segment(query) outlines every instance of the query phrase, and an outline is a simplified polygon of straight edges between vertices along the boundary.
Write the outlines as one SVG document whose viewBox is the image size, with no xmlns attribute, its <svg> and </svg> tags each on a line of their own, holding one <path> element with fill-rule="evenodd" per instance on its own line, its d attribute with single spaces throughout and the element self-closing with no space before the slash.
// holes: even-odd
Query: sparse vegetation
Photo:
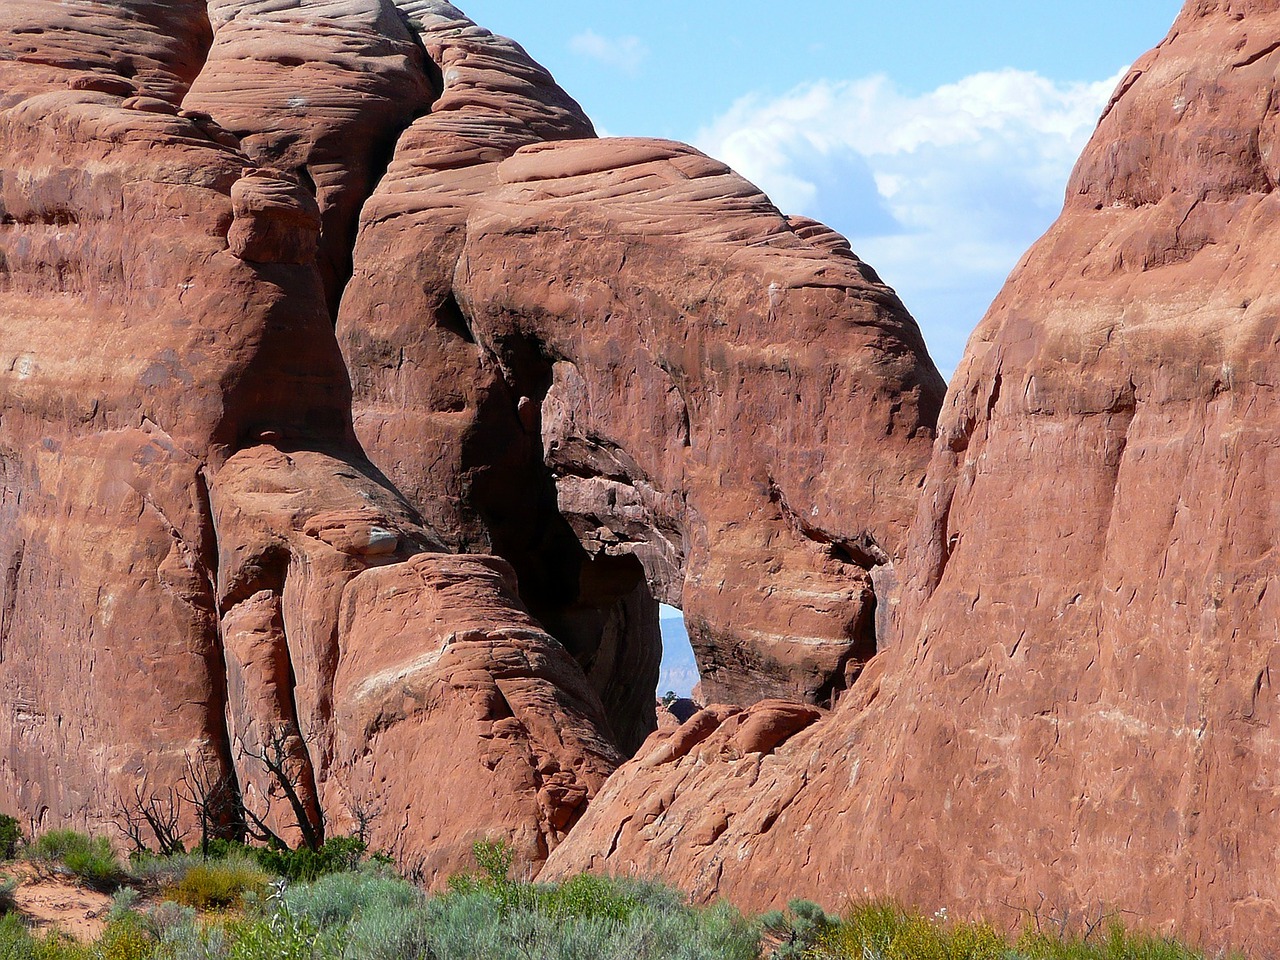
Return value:
<svg viewBox="0 0 1280 960">
<path fill-rule="evenodd" d="M 219 860 L 211 860 L 190 864 L 177 882 L 162 889 L 162 895 L 175 903 L 205 911 L 243 908 L 247 895 L 255 900 L 264 895 L 272 878 L 256 861 L 242 855 Z"/>
<path fill-rule="evenodd" d="M 91 887 L 109 892 L 114 890 L 126 879 L 126 871 L 112 850 L 109 840 L 104 837 L 91 837 L 73 830 L 52 830 L 40 836 L 26 850 L 29 859 L 51 866 L 59 865 Z"/>
<path fill-rule="evenodd" d="M 801 960 L 810 955 L 815 946 L 838 927 L 838 920 L 829 916 L 820 906 L 808 900 L 796 899 L 789 902 L 787 911 L 771 911 L 760 917 L 767 943 L 772 944 L 772 957 L 776 960 Z"/>
<path fill-rule="evenodd" d="M 23 853 L 34 862 L 61 866 L 97 886 L 105 875 L 134 885 L 116 893 L 101 938 L 88 945 L 60 933 L 33 933 L 16 912 L 0 917 L 0 960 L 579 960 L 1083 960 L 1204 960 L 1200 953 L 1163 938 L 1128 932 L 1105 916 L 1079 929 L 1039 919 L 1014 937 L 985 924 L 952 921 L 943 910 L 931 916 L 883 902 L 857 903 L 838 917 L 803 899 L 752 920 L 728 906 L 694 907 L 679 892 L 657 883 L 582 875 L 554 885 L 512 879 L 513 851 L 504 841 L 475 844 L 476 870 L 453 877 L 446 892 L 432 897 L 394 873 L 384 859 L 366 860 L 363 839 L 331 838 L 316 850 L 288 851 L 255 849 L 221 841 L 206 844 L 209 853 L 135 854 L 127 868 L 114 858 L 105 840 L 61 829 L 36 837 Z M 0 914 L 14 885 L 0 880 Z"/>
<path fill-rule="evenodd" d="M 22 831 L 18 820 L 12 816 L 0 815 L 0 861 L 6 861 L 15 858 L 23 839 Z"/>
<path fill-rule="evenodd" d="M 291 881 L 312 881 L 329 874 L 353 870 L 362 862 L 367 851 L 367 843 L 355 837 L 331 837 L 314 850 L 305 846 L 296 850 L 277 846 L 257 849 L 256 857 L 263 867 Z"/>
<path fill-rule="evenodd" d="M 855 905 L 818 937 L 805 956 L 811 960 L 1014 960 L 1203 960 L 1203 954 L 1165 938 L 1129 932 L 1117 921 L 1088 924 L 1081 930 L 1071 930 L 1062 925 L 1031 926 L 1012 939 L 985 923 L 952 922 L 943 910 L 931 917 L 884 902 L 872 902 Z"/>
</svg>

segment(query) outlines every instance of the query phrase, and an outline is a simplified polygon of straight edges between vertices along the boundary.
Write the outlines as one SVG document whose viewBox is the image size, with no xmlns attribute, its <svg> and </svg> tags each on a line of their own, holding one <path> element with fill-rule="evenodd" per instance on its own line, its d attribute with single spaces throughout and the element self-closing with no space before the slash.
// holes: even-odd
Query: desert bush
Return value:
<svg viewBox="0 0 1280 960">
<path fill-rule="evenodd" d="M 15 859 L 23 838 L 22 830 L 17 819 L 8 815 L 0 815 L 0 861 Z"/>
<path fill-rule="evenodd" d="M 236 931 L 240 925 L 206 924 L 196 924 L 193 916 L 185 922 L 166 928 L 160 935 L 160 943 L 157 952 L 157 960 L 229 960 L 233 942 L 236 938 Z"/>
<path fill-rule="evenodd" d="M 1122 924 L 1115 923 L 1085 939 L 1060 932 L 1027 930 L 1017 939 L 1014 949 L 1017 956 L 1026 960 L 1204 960 L 1201 953 L 1167 938 L 1127 931 Z"/>
<path fill-rule="evenodd" d="M 129 855 L 128 871 L 131 882 L 143 890 L 154 891 L 163 889 L 176 884 L 193 864 L 204 861 L 199 856 L 190 854 L 163 856 L 147 851 L 135 852 Z"/>
<path fill-rule="evenodd" d="M 185 870 L 176 882 L 164 888 L 164 895 L 176 903 L 202 910 L 224 910 L 242 907 L 247 893 L 259 898 L 266 890 L 271 878 L 255 861 L 240 857 L 230 857 L 223 860 L 200 861 L 187 864 Z"/>
<path fill-rule="evenodd" d="M 1105 928 L 1094 925 L 1087 934 L 1075 934 L 1063 929 L 1025 931 L 1013 941 L 984 923 L 949 922 L 943 912 L 932 918 L 885 901 L 856 904 L 845 913 L 840 921 L 819 938 L 815 947 L 806 955 L 813 960 L 1204 960 L 1201 953 L 1164 938 L 1129 932 L 1119 923 Z"/>
<path fill-rule="evenodd" d="M 321 928 L 350 923 L 371 911 L 398 913 L 423 909 L 427 899 L 419 889 L 408 882 L 376 869 L 329 875 L 313 883 L 288 887 L 283 894 L 283 904 L 290 915 L 306 919 Z"/>
<path fill-rule="evenodd" d="M 357 869 L 367 851 L 367 844 L 358 838 L 341 836 L 328 839 L 317 849 L 301 848 L 296 850 L 263 848 L 254 851 L 260 864 L 266 869 L 294 882 L 310 882 L 327 875 Z"/>
<path fill-rule="evenodd" d="M 26 857 L 31 860 L 51 863 L 62 861 L 68 852 L 88 849 L 93 841 L 86 835 L 70 829 L 55 829 L 38 836 L 25 850 Z"/>
<path fill-rule="evenodd" d="M 19 885 L 19 881 L 15 878 L 11 878 L 0 875 L 0 915 L 6 914 L 13 910 L 15 906 L 15 897 L 16 891 Z"/>
<path fill-rule="evenodd" d="M 839 922 L 822 935 L 810 956 L 824 960 L 948 960 L 1011 960 L 1011 950 L 1006 938 L 985 925 L 948 924 L 938 917 L 927 918 L 917 911 L 904 910 L 891 903 L 873 902 L 853 906 Z"/>
<path fill-rule="evenodd" d="M 306 920 L 275 915 L 270 922 L 261 921 L 243 926 L 236 932 L 228 953 L 228 960 L 326 960 L 343 957 L 342 944 L 336 931 L 322 931 Z"/>
<path fill-rule="evenodd" d="M 95 960 L 88 948 L 60 933 L 32 934 L 15 913 L 0 917 L 0 960 Z"/>
<path fill-rule="evenodd" d="M 105 838 L 96 838 L 90 849 L 83 851 L 74 851 L 67 854 L 63 861 L 66 868 L 74 875 L 88 885 L 96 889 L 108 892 L 116 890 L 126 877 L 124 869 L 114 854 Z"/>
<path fill-rule="evenodd" d="M 113 897 L 107 916 L 108 922 L 120 921 L 134 914 L 139 896 L 137 890 L 130 887 L 123 887 L 117 891 Z"/>
<path fill-rule="evenodd" d="M 492 899 L 503 914 L 518 910 L 537 912 L 561 919 L 608 919 L 624 923 L 640 908 L 678 909 L 685 903 L 682 895 L 664 885 L 632 879 L 614 879 L 583 874 L 559 884 L 551 885 L 517 882 L 508 878 L 513 859 L 512 851 L 504 841 L 477 841 L 472 852 L 481 871 L 456 875 L 449 880 L 450 894 L 456 896 L 484 895 Z"/>
<path fill-rule="evenodd" d="M 89 950 L 91 960 L 150 960 L 155 954 L 157 944 L 140 918 L 135 915 L 129 915 L 110 922 L 100 939 Z"/>
<path fill-rule="evenodd" d="M 479 960 L 610 960 L 759 960 L 759 929 L 730 908 L 695 909 L 679 893 L 657 884 L 583 876 L 557 885 L 516 882 L 507 877 L 511 864 L 510 852 L 503 844 L 481 844 L 477 851 L 481 871 L 456 879 L 447 893 L 430 899 L 408 883 L 374 867 L 324 877 L 315 882 L 288 886 L 271 899 L 275 910 L 238 933 L 229 955 L 230 960 Z"/>
<path fill-rule="evenodd" d="M 27 856 L 33 860 L 48 863 L 60 863 L 71 873 L 94 888 L 107 891 L 113 891 L 126 877 L 125 869 L 112 851 L 110 843 L 105 837 L 91 837 L 73 830 L 52 830 L 38 837 L 27 849 Z"/>
<path fill-rule="evenodd" d="M 412 909 L 393 909 L 389 903 L 375 903 L 359 913 L 348 929 L 343 960 L 432 960 L 437 957 L 431 946 L 431 929 L 426 910 L 422 906 Z"/>
<path fill-rule="evenodd" d="M 483 891 L 468 894 L 455 893 L 435 899 L 429 905 L 425 939 L 431 956 L 440 960 L 521 960 L 530 956 L 546 960 L 612 960 L 758 960 L 760 939 L 757 927 L 725 905 L 700 910 L 684 905 L 673 909 L 635 902 L 623 920 L 593 911 L 577 916 L 540 909 L 549 901 L 541 900 L 536 908 L 505 906 Z"/>
<path fill-rule="evenodd" d="M 807 900 L 797 899 L 789 902 L 787 912 L 775 910 L 764 914 L 760 919 L 764 932 L 773 944 L 771 955 L 772 960 L 803 960 L 822 939 L 837 927 L 838 920 L 827 915 L 819 905 Z"/>
<path fill-rule="evenodd" d="M 330 872 L 311 882 L 271 881 L 256 859 L 234 850 L 221 861 L 187 855 L 173 856 L 176 880 L 167 893 L 193 906 L 168 901 L 138 912 L 132 890 L 118 893 L 103 938 L 88 947 L 55 935 L 33 936 L 13 914 L 0 920 L 0 960 L 761 960 L 1071 960 L 1204 960 L 1200 954 L 1170 941 L 1094 924 L 1084 936 L 1071 936 L 1065 924 L 1011 938 L 984 924 L 953 922 L 943 912 L 931 917 L 887 903 L 858 903 L 837 920 L 809 901 L 792 901 L 787 908 L 751 921 L 729 906 L 693 907 L 679 891 L 651 882 L 584 875 L 553 885 L 511 880 L 512 850 L 503 842 L 485 842 L 476 846 L 477 871 L 453 879 L 447 892 L 431 898 L 385 869 L 367 863 L 352 872 Z M 66 832 L 33 844 L 45 858 L 65 860 L 98 842 Z M 248 901 L 251 905 L 238 914 L 200 919 L 195 909 L 226 908 Z"/>
</svg>

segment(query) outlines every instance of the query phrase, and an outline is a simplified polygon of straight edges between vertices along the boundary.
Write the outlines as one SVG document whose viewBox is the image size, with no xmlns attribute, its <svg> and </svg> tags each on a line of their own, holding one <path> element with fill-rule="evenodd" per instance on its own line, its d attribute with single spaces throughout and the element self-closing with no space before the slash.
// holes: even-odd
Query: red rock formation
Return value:
<svg viewBox="0 0 1280 960">
<path fill-rule="evenodd" d="M 925 463 L 942 384 L 905 309 L 839 237 L 809 220 L 790 223 L 750 184 L 688 147 L 657 141 L 593 141 L 587 120 L 517 49 L 464 20 L 425 16 L 424 44 L 445 71 L 443 96 L 401 139 L 387 174 L 366 206 L 338 330 L 354 380 L 356 429 L 372 457 L 457 549 L 492 549 L 514 562 L 526 602 L 588 670 L 624 746 L 633 749 L 651 728 L 659 649 L 655 597 L 683 606 L 710 696 L 746 703 L 774 693 L 828 700 L 876 649 L 874 569 L 888 585 Z"/>
<path fill-rule="evenodd" d="M 432 95 L 425 57 L 394 7 L 376 0 L 244 7 L 234 19 L 223 5 L 214 42 L 205 3 L 4 3 L 0 25 L 0 382 L 0 803 L 41 823 L 102 822 L 119 796 L 168 786 L 192 758 L 213 777 L 232 777 L 248 809 L 280 833 L 299 830 L 279 782 L 255 756 L 279 762 L 313 832 L 341 825 L 374 785 L 396 776 L 398 797 L 424 783 L 455 782 L 453 801 L 416 817 L 383 810 L 371 839 L 435 870 L 465 866 L 471 839 L 508 827 L 535 862 L 557 842 L 617 761 L 600 705 L 576 665 L 527 616 L 498 561 L 480 556 L 431 562 L 442 541 L 364 457 L 350 427 L 350 390 L 329 311 L 349 220 L 377 172 L 370 131 L 391 140 Z M 403 757 L 407 731 L 437 731 L 449 745 Z M 268 96 L 297 90 L 319 97 L 310 115 Z M 339 718 L 364 718 L 376 693 L 376 723 L 338 736 Z M 306 55 L 288 81 L 273 73 L 290 66 L 283 47 Z M 398 616 L 384 606 L 387 589 L 399 596 Z"/>
<path fill-rule="evenodd" d="M 775 690 L 820 699 L 842 686 L 874 648 L 872 569 L 891 569 L 924 462 L 942 386 L 902 305 L 830 230 L 782 217 L 752 186 L 691 149 L 663 142 L 598 142 L 580 109 L 525 52 L 437 0 L 231 0 L 167 3 L 16 0 L 0 9 L 0 383 L 0 791 L 39 822 L 101 820 L 117 796 L 171 784 L 192 760 L 233 783 L 249 815 L 276 832 L 314 837 L 381 795 L 389 806 L 371 838 L 434 871 L 462 863 L 471 837 L 509 827 L 535 863 L 559 842 L 617 761 L 605 713 L 628 749 L 651 728 L 659 645 L 654 591 L 687 606 L 711 687 L 744 702 Z M 365 457 L 352 428 L 350 391 L 333 317 L 358 384 L 358 431 L 407 499 Z M 517 568 L 524 596 L 564 646 L 526 614 L 507 567 L 487 556 L 446 557 L 443 549 L 502 552 Z M 771 714 L 747 739 L 771 747 L 791 721 Z M 422 783 L 453 783 L 447 799 L 424 809 Z"/>
<path fill-rule="evenodd" d="M 656 872 L 753 906 L 788 896 L 899 895 L 926 908 L 962 912 L 1108 911 L 1206 943 L 1271 950 L 1280 920 L 1280 895 L 1271 852 L 1280 838 L 1274 771 L 1280 764 L 1271 727 L 1278 707 L 1270 671 L 1279 621 L 1280 418 L 1275 385 L 1280 343 L 1273 250 L 1279 234 L 1276 102 L 1280 2 L 1189 2 L 1165 43 L 1137 63 L 1118 91 L 1072 178 L 1062 218 L 1023 260 L 973 337 L 947 397 L 919 514 L 909 542 L 896 641 L 876 658 L 835 712 L 761 757 L 647 748 L 613 778 L 569 842 L 551 858 L 548 876 L 585 866 Z M 674 735 L 709 744 L 723 738 L 704 716 Z M 725 816 L 704 829 L 714 804 Z"/>
<path fill-rule="evenodd" d="M 324 224 L 320 265 L 331 310 L 336 314 L 338 299 L 351 271 L 351 251 L 358 212 L 382 171 L 401 130 L 427 109 L 438 92 L 438 70 L 428 59 L 408 18 L 389 0 L 210 0 L 208 7 L 215 34 L 206 61 L 183 102 L 186 109 L 203 113 L 238 138 L 240 149 L 257 164 L 299 172 L 319 204 Z"/>
<path fill-rule="evenodd" d="M 746 704 L 771 694 L 825 701 L 876 648 L 872 570 L 896 560 L 913 506 L 940 384 L 913 323 L 889 290 L 852 253 L 799 236 L 761 193 L 721 164 L 679 144 L 638 140 L 553 143 L 523 149 L 498 169 L 501 185 L 473 213 L 454 289 L 476 339 L 494 352 L 517 393 L 542 397 L 540 423 L 546 462 L 556 472 L 559 508 L 594 555 L 638 557 L 660 598 L 683 608 L 708 697 Z"/>
</svg>

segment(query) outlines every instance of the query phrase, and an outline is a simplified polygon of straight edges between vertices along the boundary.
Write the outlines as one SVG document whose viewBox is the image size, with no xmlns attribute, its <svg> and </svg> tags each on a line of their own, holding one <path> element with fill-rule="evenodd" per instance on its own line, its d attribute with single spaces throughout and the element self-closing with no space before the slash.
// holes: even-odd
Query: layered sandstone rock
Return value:
<svg viewBox="0 0 1280 960">
<path fill-rule="evenodd" d="M 657 595 L 686 604 L 713 690 L 744 703 L 776 691 L 823 700 L 845 685 L 876 646 L 874 612 L 901 554 L 902 534 L 930 443 L 942 386 L 897 298 L 827 229 L 782 217 L 756 189 L 693 149 L 659 141 L 598 141 L 582 111 L 523 50 L 435 0 L 229 0 L 171 3 L 20 0 L 0 9 L 0 383 L 0 797 L 38 824 L 103 821 L 119 798 L 165 789 L 184 774 L 227 783 L 253 822 L 297 841 L 375 813 L 372 839 L 431 877 L 465 864 L 474 837 L 505 832 L 534 865 L 562 841 L 611 771 L 651 730 L 658 656 Z M 814 710 L 773 705 L 733 743 L 769 751 Z"/>
<path fill-rule="evenodd" d="M 491 557 L 447 558 L 450 574 L 427 575 L 444 543 L 365 457 L 351 431 L 349 382 L 332 328 L 332 306 L 354 216 L 378 171 L 376 152 L 435 96 L 428 61 L 400 12 L 383 2 L 215 5 L 213 26 L 204 3 L 50 2 L 7 2 L 0 11 L 0 152 L 0 662 L 0 804 L 40 825 L 103 822 L 119 798 L 167 788 L 193 764 L 211 779 L 228 778 L 251 813 L 285 836 L 343 827 L 373 785 L 394 777 L 400 796 L 427 783 L 457 782 L 452 801 L 430 812 L 380 811 L 370 839 L 431 870 L 465 867 L 471 840 L 508 826 L 534 862 L 557 842 L 618 760 L 600 704 L 576 664 L 525 613 L 504 567 Z M 404 759 L 399 744 L 422 733 L 448 741 Z M 301 826 L 266 758 L 282 770 L 304 814 Z M 376 694 L 376 719 L 351 731 L 339 723 L 369 715 Z M 276 102 L 303 90 L 310 109 Z M 400 598 L 394 615 L 383 607 L 386 590 Z"/>
<path fill-rule="evenodd" d="M 351 271 L 351 251 L 359 209 L 382 173 L 399 134 L 415 117 L 427 111 L 439 90 L 439 71 L 423 50 L 409 17 L 389 0 L 213 0 L 208 5 L 214 36 L 204 65 L 184 100 L 184 108 L 206 115 L 237 138 L 241 150 L 258 165 L 294 171 L 314 194 L 324 220 L 319 265 L 331 310 L 336 314 L 338 300 Z"/>
<path fill-rule="evenodd" d="M 526 603 L 585 666 L 625 747 L 634 749 L 653 726 L 652 695 L 658 665 L 657 599 L 683 607 L 709 696 L 745 703 L 773 694 L 829 702 L 876 649 L 877 585 L 884 610 L 925 462 L 943 386 L 909 317 L 896 298 L 835 234 L 810 221 L 787 221 L 756 189 L 723 166 L 678 143 L 595 139 L 578 109 L 504 41 L 443 14 L 425 20 L 424 43 L 444 68 L 444 92 L 432 111 L 411 126 L 365 212 L 337 330 L 354 379 L 356 429 L 372 457 L 457 549 L 494 549 L 514 562 Z M 504 97 L 489 89 L 500 70 Z"/>
<path fill-rule="evenodd" d="M 1062 218 L 1024 259 L 972 339 L 949 392 L 921 506 L 907 549 L 897 635 L 832 714 L 761 757 L 649 746 L 617 774 L 570 841 L 552 858 L 550 876 L 583 866 L 657 872 L 754 906 L 789 896 L 899 895 L 930 910 L 993 912 L 1112 912 L 1207 943 L 1270 950 L 1280 918 L 1280 894 L 1271 861 L 1278 834 L 1272 672 L 1280 613 L 1280 414 L 1276 394 L 1280 341 L 1274 249 L 1279 239 L 1276 101 L 1280 3 L 1188 3 L 1165 43 L 1137 63 L 1118 91 L 1072 178 Z M 715 718 L 693 719 L 675 736 L 713 744 Z M 713 804 L 726 811 L 712 831 L 702 829 Z"/>
</svg>

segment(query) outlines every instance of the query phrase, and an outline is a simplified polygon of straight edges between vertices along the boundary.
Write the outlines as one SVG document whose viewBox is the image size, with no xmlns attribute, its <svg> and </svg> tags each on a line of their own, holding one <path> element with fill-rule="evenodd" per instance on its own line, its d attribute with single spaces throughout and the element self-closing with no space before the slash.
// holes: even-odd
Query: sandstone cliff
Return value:
<svg viewBox="0 0 1280 960">
<path fill-rule="evenodd" d="M 684 603 L 711 689 L 745 703 L 775 694 L 828 702 L 873 655 L 933 438 L 943 388 L 914 323 L 892 292 L 829 229 L 784 217 L 750 184 L 687 146 L 657 141 L 598 141 L 579 107 L 517 44 L 483 30 L 446 2 L 371 0 L 13 0 L 0 7 L 0 803 L 39 824 L 103 824 L 121 798 L 163 790 L 194 766 L 236 793 L 249 817 L 285 835 L 314 835 L 376 810 L 373 839 L 431 878 L 465 864 L 471 839 L 501 830 L 534 865 L 562 840 L 608 775 L 656 724 L 657 597 Z"/>
<path fill-rule="evenodd" d="M 1062 218 L 1026 256 L 974 335 L 949 391 L 907 555 L 896 635 L 833 713 L 778 745 L 746 745 L 736 730 L 768 714 L 714 708 L 646 748 L 616 774 L 550 867 L 551 875 L 586 866 L 662 873 L 754 905 L 789 895 L 898 894 L 930 910 L 983 911 L 1114 910 L 1203 942 L 1271 949 L 1280 914 L 1272 851 L 1279 840 L 1272 662 L 1280 623 L 1280 418 L 1276 390 L 1280 345 L 1274 253 L 1280 224 L 1277 196 L 1277 67 L 1280 63 L 1280 3 L 1189 2 L 1165 42 L 1138 61 L 1117 92 L 1072 178 Z"/>
<path fill-rule="evenodd" d="M 598 699 L 575 662 L 524 612 L 510 567 L 495 558 L 445 556 L 443 541 L 365 456 L 352 433 L 349 382 L 333 329 L 333 305 L 347 273 L 356 215 L 404 125 L 429 108 L 441 83 L 408 18 L 389 2 L 300 4 L 7 2 L 0 11 L 0 153 L 0 378 L 0 797 L 38 825 L 104 822 L 118 798 L 166 789 L 193 763 L 212 779 L 228 779 L 248 812 L 283 834 L 343 827 L 374 792 L 385 796 L 373 838 L 427 871 L 466 864 L 471 840 L 507 823 L 528 857 L 544 857 L 620 759 Z M 263 757 L 283 768 L 306 813 L 299 825 Z M 453 781 L 447 798 L 422 787 Z"/>
<path fill-rule="evenodd" d="M 174 781 L 193 763 L 230 783 L 248 811 L 281 832 L 340 828 L 376 810 L 374 839 L 430 878 L 464 864 L 471 839 L 502 831 L 551 877 L 582 868 L 651 873 L 752 907 L 789 896 L 893 895 L 949 911 L 1118 910 L 1206 942 L 1265 947 L 1280 918 L 1271 854 L 1278 832 L 1270 661 L 1280 625 L 1276 268 L 1278 0 L 1189 2 L 1167 39 L 1123 81 L 1072 178 L 1062 218 L 1026 256 L 975 334 L 946 398 L 914 323 L 891 290 L 828 228 L 783 214 L 733 171 L 679 143 L 598 139 L 580 108 L 522 49 L 438 0 L 7 1 L 0 9 L 0 802 L 42 824 L 104 822 L 116 798 Z M 659 599 L 683 606 L 712 706 L 653 735 Z M 298 825 L 262 755 L 286 770 L 307 823 Z"/>
</svg>

